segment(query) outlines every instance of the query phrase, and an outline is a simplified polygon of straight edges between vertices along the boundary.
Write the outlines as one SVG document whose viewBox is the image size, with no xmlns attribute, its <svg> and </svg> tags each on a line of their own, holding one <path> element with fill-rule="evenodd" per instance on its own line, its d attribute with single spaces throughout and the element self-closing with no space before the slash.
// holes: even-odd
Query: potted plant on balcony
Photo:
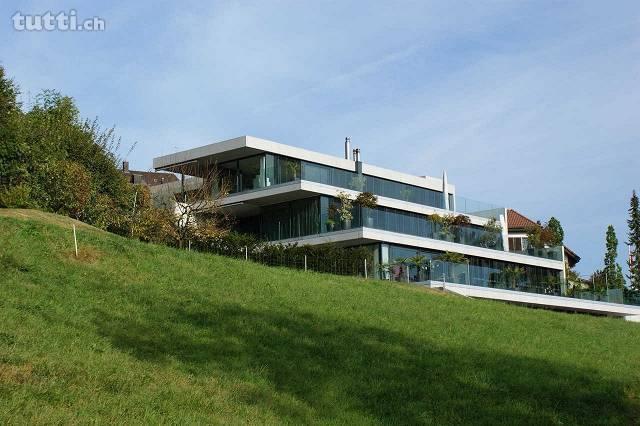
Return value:
<svg viewBox="0 0 640 426">
<path fill-rule="evenodd" d="M 332 218 L 328 218 L 326 221 L 327 228 L 328 232 L 330 232 L 334 231 L 335 227 L 335 222 Z"/>
<path fill-rule="evenodd" d="M 524 269 L 518 266 L 513 266 L 509 265 L 503 269 L 502 274 L 505 280 L 509 285 L 511 289 L 516 289 L 519 280 L 524 274 Z"/>
<path fill-rule="evenodd" d="M 391 280 L 391 275 L 390 273 L 392 264 L 388 263 L 381 263 L 376 266 L 380 275 L 380 279 L 385 280 Z"/>
<path fill-rule="evenodd" d="M 345 229 L 351 229 L 351 222 L 353 218 L 353 212 L 352 214 L 353 204 L 353 200 L 349 194 L 343 191 L 337 193 L 337 197 L 340 201 L 340 205 L 337 209 L 338 214 L 342 222 Z"/>
<path fill-rule="evenodd" d="M 441 215 L 434 213 L 435 214 L 427 215 L 427 219 L 432 222 L 435 226 L 436 230 L 436 238 L 447 241 L 453 241 L 453 232 L 451 228 L 451 222 L 448 215 Z"/>
<path fill-rule="evenodd" d="M 392 270 L 392 274 L 394 281 L 409 281 L 408 268 L 408 259 L 400 257 L 395 259 L 390 264 Z"/>
<path fill-rule="evenodd" d="M 427 258 L 423 255 L 418 254 L 408 259 L 407 259 L 411 265 L 416 267 L 416 281 L 420 282 L 421 281 L 425 281 L 424 272 L 424 268 Z"/>
<path fill-rule="evenodd" d="M 373 218 L 371 215 L 371 210 L 376 208 L 377 204 L 377 197 L 370 192 L 362 192 L 357 196 L 355 200 L 355 204 L 361 207 L 367 209 L 366 211 L 363 209 L 363 214 L 365 211 L 367 215 L 366 219 L 368 227 L 373 227 L 374 221 L 373 223 Z"/>
<path fill-rule="evenodd" d="M 466 243 L 461 236 L 460 232 L 462 228 L 471 224 L 471 220 L 468 216 L 461 214 L 457 215 L 449 215 L 454 217 L 450 218 L 451 222 L 451 226 L 455 237 L 455 241 L 457 242 Z"/>
<path fill-rule="evenodd" d="M 438 236 L 443 240 L 453 242 L 459 236 L 458 232 L 462 227 L 471 223 L 470 218 L 465 215 L 456 215 L 452 214 L 440 215 L 436 213 L 427 216 L 427 218 L 435 224 L 436 224 L 439 229 Z"/>
<path fill-rule="evenodd" d="M 487 223 L 483 225 L 484 231 L 483 235 L 479 239 L 480 246 L 487 248 L 495 248 L 498 244 L 502 230 L 502 227 L 496 218 L 492 216 Z"/>
<path fill-rule="evenodd" d="M 298 173 L 300 168 L 300 164 L 297 161 L 289 160 L 287 162 L 287 167 L 291 176 L 293 180 L 297 180 L 298 178 Z"/>
</svg>

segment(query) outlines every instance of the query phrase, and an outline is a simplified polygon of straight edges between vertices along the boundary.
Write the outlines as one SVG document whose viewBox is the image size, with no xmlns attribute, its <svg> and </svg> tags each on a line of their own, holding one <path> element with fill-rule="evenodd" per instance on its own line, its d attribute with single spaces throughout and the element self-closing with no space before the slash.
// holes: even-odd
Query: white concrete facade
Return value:
<svg viewBox="0 0 640 426">
<path fill-rule="evenodd" d="M 382 242 L 431 250 L 455 252 L 470 256 L 497 260 L 525 265 L 541 267 L 561 271 L 565 268 L 563 262 L 549 259 L 502 251 L 439 240 L 365 227 L 349 230 L 343 230 L 297 238 L 286 239 L 278 241 L 284 243 L 293 243 L 314 245 L 330 243 L 343 243 L 351 241 L 366 242 Z"/>
<path fill-rule="evenodd" d="M 356 162 L 352 160 L 320 153 L 250 136 L 239 137 L 159 157 L 153 159 L 153 168 L 158 169 L 166 169 L 172 166 L 188 163 L 198 159 L 235 151 L 241 152 L 246 151 L 247 154 L 267 152 L 351 171 L 356 171 Z M 442 180 L 438 178 L 415 176 L 362 163 L 362 172 L 369 175 L 438 191 L 442 190 Z M 455 194 L 455 185 L 448 184 L 448 193 Z"/>
<path fill-rule="evenodd" d="M 485 287 L 436 281 L 430 281 L 424 284 L 426 284 L 433 288 L 443 288 L 454 293 L 468 297 L 495 300 L 536 306 L 559 310 L 563 310 L 587 313 L 622 317 L 629 321 L 640 322 L 640 306 L 628 305 L 550 295 L 530 293 L 510 290 Z"/>
<path fill-rule="evenodd" d="M 319 153 L 250 136 L 243 136 L 155 158 L 153 162 L 154 168 L 162 170 L 172 170 L 182 165 L 197 162 L 207 158 L 213 158 L 220 161 L 241 158 L 262 153 L 274 154 L 354 172 L 359 168 L 363 174 L 440 192 L 444 194 L 446 206 L 448 202 L 448 194 L 453 194 L 455 199 L 455 186 L 449 183 L 445 172 L 441 178 L 411 175 L 357 162 L 350 158 L 343 158 Z M 343 243 L 369 243 L 376 242 L 442 251 L 450 251 L 470 256 L 550 269 L 556 271 L 564 271 L 564 262 L 509 252 L 507 237 L 506 210 L 502 209 L 498 217 L 503 230 L 502 235 L 504 250 L 497 250 L 435 239 L 404 234 L 366 227 L 281 240 L 279 242 L 306 244 L 321 244 L 330 242 Z M 261 207 L 319 195 L 335 197 L 340 192 L 347 192 L 354 198 L 359 192 L 343 188 L 305 180 L 298 180 L 244 192 L 231 194 L 222 201 L 222 206 L 233 212 L 250 213 Z M 450 214 L 455 212 L 455 205 L 449 210 L 378 195 L 378 206 L 424 215 L 439 214 Z M 472 225 L 483 226 L 490 220 L 485 217 L 472 215 L 468 215 Z"/>
</svg>

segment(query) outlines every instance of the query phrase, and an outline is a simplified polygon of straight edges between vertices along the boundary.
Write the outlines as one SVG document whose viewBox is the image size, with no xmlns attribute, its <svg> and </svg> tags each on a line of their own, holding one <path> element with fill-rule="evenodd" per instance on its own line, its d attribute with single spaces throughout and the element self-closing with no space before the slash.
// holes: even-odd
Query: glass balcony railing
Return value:
<svg viewBox="0 0 640 426">
<path fill-rule="evenodd" d="M 510 250 L 511 253 L 533 256 L 547 259 L 561 261 L 563 260 L 563 246 L 553 246 L 555 247 L 536 248 L 532 247 L 522 250 Z"/>
<path fill-rule="evenodd" d="M 511 268 L 500 269 L 488 267 L 471 265 L 467 263 L 455 263 L 431 259 L 418 264 L 412 263 L 410 259 L 402 261 L 395 261 L 390 264 L 378 266 L 378 278 L 402 282 L 426 283 L 428 282 L 462 284 L 521 292 L 604 302 L 640 306 L 640 295 L 631 293 L 619 288 L 598 288 L 594 290 L 572 288 L 571 284 L 561 281 L 557 276 L 551 275 L 536 279 L 529 278 L 522 270 Z"/>
<path fill-rule="evenodd" d="M 490 218 L 494 217 L 497 218 L 501 215 L 504 215 L 505 207 L 481 201 L 479 201 L 456 195 L 454 198 L 453 206 L 450 205 L 450 209 L 462 214 Z"/>
<path fill-rule="evenodd" d="M 382 207 L 378 207 L 374 209 L 364 208 L 362 214 L 362 226 L 422 237 L 485 248 L 496 250 L 503 250 L 502 236 L 500 232 L 487 231 L 483 226 L 467 225 L 454 227 L 446 229 L 440 224 L 434 222 L 426 215 Z"/>
<path fill-rule="evenodd" d="M 500 251 L 504 250 L 501 231 L 476 225 L 463 225 L 446 228 L 440 223 L 436 223 L 427 215 L 379 206 L 375 208 L 361 208 L 355 205 L 352 211 L 352 219 L 347 222 L 340 220 L 338 210 L 340 203 L 336 198 L 324 196 L 263 207 L 261 232 L 270 240 L 286 239 L 364 227 L 471 246 Z M 551 247 L 542 249 L 528 249 L 517 254 L 539 257 L 558 261 L 562 261 L 562 247 Z"/>
</svg>

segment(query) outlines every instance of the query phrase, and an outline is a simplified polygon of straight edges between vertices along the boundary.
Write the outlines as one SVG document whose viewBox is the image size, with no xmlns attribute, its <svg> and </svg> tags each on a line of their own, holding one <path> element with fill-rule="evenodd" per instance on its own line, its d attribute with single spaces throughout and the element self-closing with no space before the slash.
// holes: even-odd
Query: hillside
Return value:
<svg viewBox="0 0 640 426">
<path fill-rule="evenodd" d="M 89 422 L 178 423 L 483 423 L 628 424 L 640 421 L 640 326 L 619 320 L 534 310 L 487 301 L 471 300 L 411 286 L 287 270 L 131 241 L 78 223 L 80 258 L 74 258 L 70 218 L 26 210 L 0 210 L 0 423 L 84 423 Z"/>
</svg>

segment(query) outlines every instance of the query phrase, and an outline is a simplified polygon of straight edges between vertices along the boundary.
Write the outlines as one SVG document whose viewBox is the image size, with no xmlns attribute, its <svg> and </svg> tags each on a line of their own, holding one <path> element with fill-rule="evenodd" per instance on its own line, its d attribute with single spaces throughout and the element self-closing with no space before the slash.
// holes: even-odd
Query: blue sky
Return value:
<svg viewBox="0 0 640 426">
<path fill-rule="evenodd" d="M 524 1 L 414 2 L 302 2 L 298 1 L 216 2 L 25 2 L 0 4 L 4 24 L 0 26 L 0 61 L 21 86 L 25 104 L 42 89 L 53 88 L 75 98 L 84 117 L 97 117 L 104 126 L 115 125 L 125 147 L 138 143 L 129 159 L 133 168 L 150 169 L 152 157 L 240 135 L 248 134 L 341 156 L 343 139 L 350 135 L 366 162 L 419 175 L 439 176 L 445 168 L 460 195 L 513 207 L 532 218 L 545 220 L 554 215 L 562 221 L 568 245 L 584 257 L 577 270 L 586 275 L 603 263 L 605 226 L 614 224 L 621 242 L 619 262 L 624 263 L 628 200 L 633 188 L 640 190 L 640 3 L 636 1 L 528 2 Z M 15 32 L 10 18 L 17 10 L 27 15 L 72 10 L 81 18 L 99 16 L 107 22 L 104 33 Z"/>
</svg>

